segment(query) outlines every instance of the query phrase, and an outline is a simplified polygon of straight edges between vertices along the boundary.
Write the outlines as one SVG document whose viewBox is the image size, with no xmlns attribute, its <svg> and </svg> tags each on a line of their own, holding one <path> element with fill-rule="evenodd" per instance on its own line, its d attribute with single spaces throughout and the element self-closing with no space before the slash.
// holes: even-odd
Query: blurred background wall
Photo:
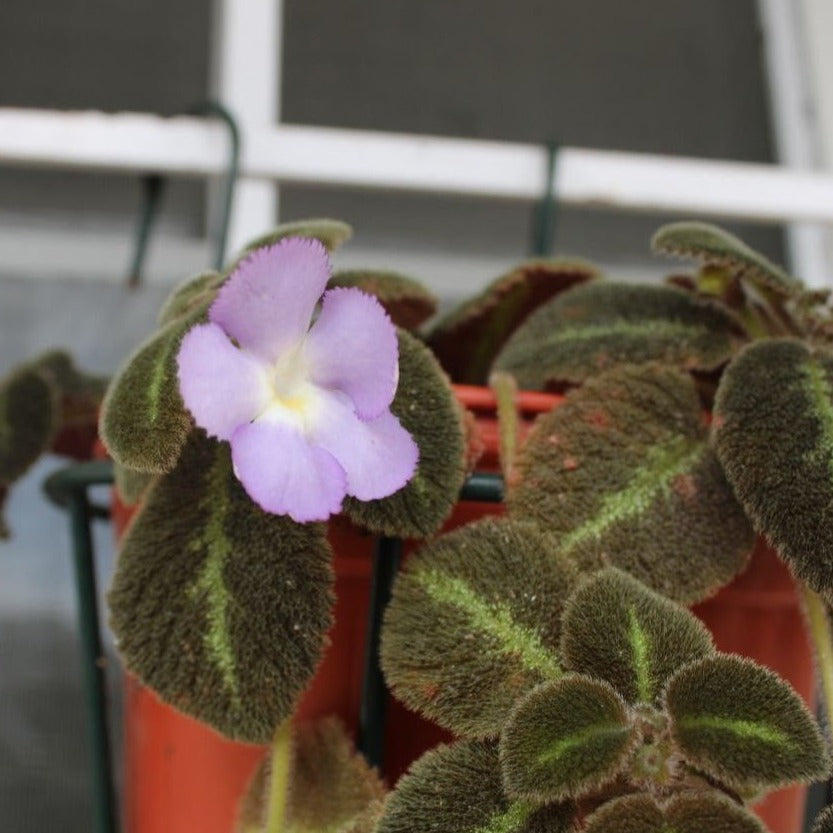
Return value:
<svg viewBox="0 0 833 833">
<path fill-rule="evenodd" d="M 285 122 L 618 149 L 764 162 L 774 160 L 756 4 L 753 0 L 701 0 L 697 3 L 537 0 L 421 0 L 284 0 L 281 111 Z M 0 167 L 0 371 L 52 344 L 68 346 L 86 368 L 111 373 L 128 350 L 142 339 L 168 286 L 202 270 L 207 265 L 206 225 L 212 188 L 194 181 L 172 181 L 152 251 L 147 285 L 132 291 L 124 288 L 139 197 L 136 177 Z M 90 812 L 66 520 L 40 494 L 40 481 L 58 462 L 47 459 L 14 492 L 7 511 L 15 538 L 0 546 L 0 819 L 9 831 L 88 831 Z M 210 95 L 212 22 L 204 0 L 3 0 L 0 4 L 0 106 L 180 113 Z M 293 185 L 279 189 L 281 219 L 331 215 L 354 224 L 355 238 L 336 264 L 387 266 L 426 280 L 447 302 L 485 283 L 528 252 L 531 214 L 529 205 Z M 623 215 L 601 210 L 559 210 L 554 250 L 595 260 L 617 275 L 655 280 L 663 269 L 647 253 L 650 233 L 669 217 Z M 776 260 L 784 256 L 779 229 L 744 226 L 736 230 Z M 97 540 L 104 586 L 112 561 L 108 529 L 101 528 Z"/>
</svg>

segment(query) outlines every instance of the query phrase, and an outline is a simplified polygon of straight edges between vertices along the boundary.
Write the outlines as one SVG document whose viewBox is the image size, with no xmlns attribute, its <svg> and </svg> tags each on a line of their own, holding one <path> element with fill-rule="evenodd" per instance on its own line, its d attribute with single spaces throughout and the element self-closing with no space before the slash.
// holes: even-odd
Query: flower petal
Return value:
<svg viewBox="0 0 833 833">
<path fill-rule="evenodd" d="M 332 455 L 322 448 L 311 446 L 300 432 L 285 423 L 257 420 L 238 429 L 231 438 L 232 460 L 236 475 L 251 498 L 264 510 L 271 513 L 288 515 L 297 522 L 324 521 L 331 515 L 340 511 L 346 488 L 346 473 Z"/>
<path fill-rule="evenodd" d="M 345 288 L 330 290 L 324 296 L 321 313 L 305 340 L 304 351 L 309 367 L 312 381 L 320 386 L 345 392 L 353 402 L 358 415 L 365 419 L 375 418 L 388 408 L 395 394 L 398 378 L 398 342 L 395 327 L 377 299 L 356 289 Z"/>
<path fill-rule="evenodd" d="M 178 355 L 178 372 L 179 388 L 185 404 L 199 426 L 205 429 L 208 434 L 223 440 L 229 439 L 237 427 L 254 419 L 268 403 L 270 396 L 265 367 L 257 358 L 234 346 L 219 326 L 209 323 L 196 326 L 185 334 Z"/>
<path fill-rule="evenodd" d="M 273 362 L 288 348 L 301 341 L 309 326 L 315 306 L 322 294 L 330 275 L 330 263 L 326 250 L 319 241 L 303 238 L 287 238 L 272 246 L 255 251 L 240 264 L 220 290 L 209 312 L 210 320 L 218 325 L 242 347 L 255 353 L 266 361 Z"/>
<path fill-rule="evenodd" d="M 373 420 L 363 421 L 354 412 L 345 398 L 336 394 L 327 394 L 308 425 L 309 440 L 327 450 L 338 462 L 346 473 L 347 480 L 346 489 L 348 494 L 365 501 L 387 497 L 406 485 L 415 472 L 419 455 L 418 447 L 411 436 L 401 425 L 397 417 L 387 410 Z"/>
</svg>

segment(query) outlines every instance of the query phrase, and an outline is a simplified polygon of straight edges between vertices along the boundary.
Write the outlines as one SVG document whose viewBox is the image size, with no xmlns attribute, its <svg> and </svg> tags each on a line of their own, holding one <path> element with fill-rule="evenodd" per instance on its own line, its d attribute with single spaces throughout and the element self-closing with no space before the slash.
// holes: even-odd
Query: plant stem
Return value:
<svg viewBox="0 0 833 833">
<path fill-rule="evenodd" d="M 497 406 L 497 413 L 499 436 L 499 456 L 505 483 L 510 484 L 514 468 L 514 462 L 519 441 L 519 420 L 516 403 L 517 385 L 514 377 L 509 373 L 501 371 L 496 371 L 489 377 L 489 385 L 495 395 Z"/>
<path fill-rule="evenodd" d="M 273 741 L 269 785 L 266 826 L 265 833 L 282 833 L 285 820 L 291 759 L 291 719 L 287 719 L 277 730 Z"/>
<path fill-rule="evenodd" d="M 833 732 L 833 642 L 826 609 L 823 600 L 813 591 L 804 584 L 803 589 L 803 595 L 810 636 L 815 649 L 816 658 L 822 689 L 826 717 L 829 731 Z"/>
</svg>

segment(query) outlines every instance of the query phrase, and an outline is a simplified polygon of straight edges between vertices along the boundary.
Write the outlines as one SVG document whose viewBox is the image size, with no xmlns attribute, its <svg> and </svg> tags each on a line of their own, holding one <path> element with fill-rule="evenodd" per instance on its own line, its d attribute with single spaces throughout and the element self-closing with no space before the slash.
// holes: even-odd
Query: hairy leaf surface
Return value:
<svg viewBox="0 0 833 833">
<path fill-rule="evenodd" d="M 631 703 L 656 704 L 673 674 L 687 663 L 713 652 L 712 638 L 706 627 L 688 611 L 655 592 L 620 570 L 606 569 L 591 577 L 570 598 L 564 613 L 561 652 L 565 665 L 571 670 L 610 682 L 617 691 Z"/>
<path fill-rule="evenodd" d="M 584 833 L 687 833 L 767 833 L 759 820 L 741 806 L 720 795 L 717 791 L 692 791 L 677 794 L 661 806 L 648 794 L 637 794 L 625 796 L 606 803 L 588 817 Z"/>
<path fill-rule="evenodd" d="M 177 356 L 182 340 L 189 329 L 205 318 L 210 302 L 205 300 L 189 313 L 175 319 L 156 332 L 129 357 L 111 383 L 103 404 L 100 426 L 101 436 L 109 453 L 114 460 L 135 471 L 150 473 L 165 473 L 174 468 L 193 425 L 192 418 L 186 409 L 179 391 L 177 373 Z"/>
<path fill-rule="evenodd" d="M 336 719 L 329 718 L 293 729 L 292 746 L 287 801 L 282 828 L 283 833 L 372 833 L 381 813 L 386 790 L 376 771 L 370 768 L 361 755 L 356 752 L 343 726 Z M 238 833 L 266 833 L 271 767 L 271 750 L 257 771 L 241 804 L 237 827 Z"/>
<path fill-rule="evenodd" d="M 252 252 L 258 249 L 273 245 L 288 237 L 299 237 L 316 239 L 331 253 L 352 237 L 353 231 L 352 227 L 341 221 L 322 218 L 315 218 L 290 222 L 281 224 L 269 232 L 253 240 L 247 244 L 233 264 L 226 272 L 231 272 Z"/>
<path fill-rule="evenodd" d="M 376 533 L 407 538 L 425 537 L 437 531 L 451 513 L 465 478 L 465 446 L 462 411 L 455 398 L 447 378 L 428 349 L 409 333 L 399 329 L 399 383 L 391 409 L 419 446 L 419 461 L 415 475 L 406 486 L 387 498 L 364 502 L 347 497 L 342 510 L 356 523 Z"/>
<path fill-rule="evenodd" d="M 631 722 L 626 702 L 605 682 L 571 674 L 556 682 L 542 684 L 522 699 L 512 713 L 500 740 L 500 759 L 507 793 L 516 798 L 533 801 L 556 801 L 579 797 L 611 781 L 623 768 L 640 739 L 639 731 Z"/>
<path fill-rule="evenodd" d="M 506 501 L 512 516 L 536 521 L 553 532 L 561 552 L 593 570 L 609 565 L 622 568 L 656 590 L 679 601 L 691 602 L 709 595 L 739 572 L 751 551 L 754 536 L 742 508 L 737 502 L 708 443 L 708 434 L 692 379 L 681 371 L 657 365 L 620 368 L 590 381 L 567 397 L 565 404 L 538 418 L 517 463 L 517 480 L 510 485 Z"/>
<path fill-rule="evenodd" d="M 578 261 L 546 260 L 531 260 L 522 263 L 490 284 L 481 294 L 467 301 L 437 322 L 428 337 L 428 344 L 454 381 L 460 383 L 485 384 L 493 360 L 510 335 L 532 311 L 553 297 L 575 285 L 595 279 L 600 275 L 594 266 Z"/>
<path fill-rule="evenodd" d="M 713 443 L 727 476 L 757 530 L 767 537 L 797 576 L 829 599 L 833 599 L 833 524 L 830 517 L 833 504 L 833 354 L 811 351 L 804 343 L 784 338 L 754 343 L 741 353 L 725 372 L 716 396 Z"/>
<path fill-rule="evenodd" d="M 376 297 L 388 313 L 395 325 L 407 330 L 414 330 L 436 312 L 437 302 L 435 295 L 415 280 L 399 273 L 366 269 L 337 271 L 328 283 L 328 288 L 355 288 Z"/>
<path fill-rule="evenodd" d="M 162 327 L 183 316 L 187 316 L 198 307 L 207 307 L 213 302 L 219 288 L 225 279 L 222 274 L 212 271 L 185 281 L 174 289 L 164 303 L 158 315 L 158 326 Z"/>
<path fill-rule="evenodd" d="M 685 221 L 664 225 L 655 234 L 652 240 L 652 247 L 655 251 L 680 256 L 692 257 L 704 264 L 721 266 L 732 274 L 748 280 L 758 286 L 773 290 L 785 295 L 797 294 L 802 288 L 801 282 L 748 246 L 741 240 L 718 226 L 702 222 Z"/>
<path fill-rule="evenodd" d="M 553 555 L 550 543 L 534 525 L 486 518 L 437 538 L 414 557 L 398 579 L 386 614 L 382 640 L 382 665 L 388 682 L 398 699 L 461 735 L 483 737 L 497 735 L 517 697 L 543 681 L 562 676 L 557 652 L 560 612 L 574 580 L 574 571 Z"/>
<path fill-rule="evenodd" d="M 194 433 L 174 470 L 157 481 L 128 531 L 120 553 L 110 595 L 111 621 L 125 664 L 166 701 L 234 739 L 260 743 L 270 740 L 276 726 L 290 714 L 297 698 L 308 683 L 321 656 L 330 622 L 331 586 L 330 552 L 322 525 L 298 525 L 287 518 L 264 513 L 248 498 L 233 473 L 227 446 Z"/>
<path fill-rule="evenodd" d="M 681 669 L 670 682 L 666 695 L 667 710 L 671 718 L 672 736 L 683 756 L 694 766 L 739 791 L 771 789 L 792 783 L 812 781 L 827 776 L 830 766 L 829 755 L 818 727 L 801 700 L 789 686 L 772 672 L 746 659 L 731 655 L 715 655 L 695 662 Z"/>
<path fill-rule="evenodd" d="M 722 306 L 698 298 L 683 290 L 668 286 L 643 285 L 591 282 L 558 296 L 532 313 L 514 333 L 495 361 L 495 368 L 515 374 L 521 389 L 544 389 L 555 384 L 578 383 L 614 366 L 658 361 L 689 370 L 712 370 L 729 360 L 742 336 L 737 322 Z"/>
<path fill-rule="evenodd" d="M 424 755 L 401 780 L 387 802 L 377 833 L 520 833 L 569 833 L 575 810 L 572 804 L 567 803 L 539 806 L 535 803 L 507 798 L 502 787 L 496 743 L 477 741 L 462 741 L 450 746 L 442 746 Z"/>
</svg>

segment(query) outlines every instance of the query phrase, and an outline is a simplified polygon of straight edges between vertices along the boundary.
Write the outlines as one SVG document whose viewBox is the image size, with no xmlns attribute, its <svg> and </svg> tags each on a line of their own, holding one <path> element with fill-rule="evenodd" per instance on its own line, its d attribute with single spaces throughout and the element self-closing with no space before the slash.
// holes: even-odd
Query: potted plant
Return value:
<svg viewBox="0 0 833 833">
<path fill-rule="evenodd" d="M 142 506 L 128 526 L 110 596 L 113 626 L 128 667 L 165 700 L 234 740 L 273 743 L 272 764 L 253 785 L 242 824 L 272 828 L 326 803 L 313 771 L 359 778 L 371 808 L 362 825 L 378 817 L 378 791 L 331 725 L 315 728 L 292 744 L 290 724 L 325 648 L 332 612 L 332 548 L 346 523 L 378 535 L 430 541 L 398 583 L 383 642 L 384 665 L 396 694 L 466 740 L 419 765 L 386 804 L 381 829 L 412 829 L 428 789 L 443 805 L 459 797 L 472 813 L 446 817 L 448 829 L 608 826 L 610 813 L 659 830 L 670 824 L 698 830 L 709 813 L 731 830 L 759 830 L 743 808 L 753 789 L 825 775 L 827 749 L 794 694 L 756 666 L 717 653 L 699 624 L 673 603 L 705 600 L 743 571 L 758 532 L 766 535 L 802 581 L 824 676 L 829 639 L 822 597 L 829 592 L 823 529 L 828 393 L 823 369 L 828 325 L 824 300 L 722 231 L 696 223 L 667 227 L 655 238 L 658 248 L 695 254 L 703 260 L 699 274 L 654 287 L 618 286 L 581 261 L 535 261 L 523 264 L 419 336 L 409 333 L 431 313 L 431 299 L 412 282 L 387 273 L 329 274 L 326 253 L 350 235 L 343 223 L 317 221 L 286 226 L 252 245 L 224 274 L 206 273 L 175 291 L 161 312 L 158 330 L 131 357 L 109 387 L 101 424 L 123 497 Z M 506 519 L 480 521 L 432 540 L 450 515 L 482 432 L 458 405 L 443 368 L 459 383 L 493 386 L 506 488 Z M 559 394 L 522 443 L 516 388 Z M 557 700 L 589 722 L 553 728 L 547 717 Z M 787 465 L 815 477 L 807 503 L 798 502 Z M 531 754 L 550 759 L 558 770 L 523 783 Z M 787 503 L 771 510 L 754 488 L 783 486 Z M 790 423 L 779 422 L 766 401 L 784 394 Z M 632 654 L 630 667 L 609 667 L 607 648 Z M 573 758 L 537 748 L 581 750 L 587 772 Z M 292 809 L 283 802 L 291 772 L 296 782 Z M 747 574 L 771 569 L 764 556 Z M 595 610 L 588 636 L 584 610 Z M 702 713 L 713 700 L 724 712 Z"/>
</svg>

